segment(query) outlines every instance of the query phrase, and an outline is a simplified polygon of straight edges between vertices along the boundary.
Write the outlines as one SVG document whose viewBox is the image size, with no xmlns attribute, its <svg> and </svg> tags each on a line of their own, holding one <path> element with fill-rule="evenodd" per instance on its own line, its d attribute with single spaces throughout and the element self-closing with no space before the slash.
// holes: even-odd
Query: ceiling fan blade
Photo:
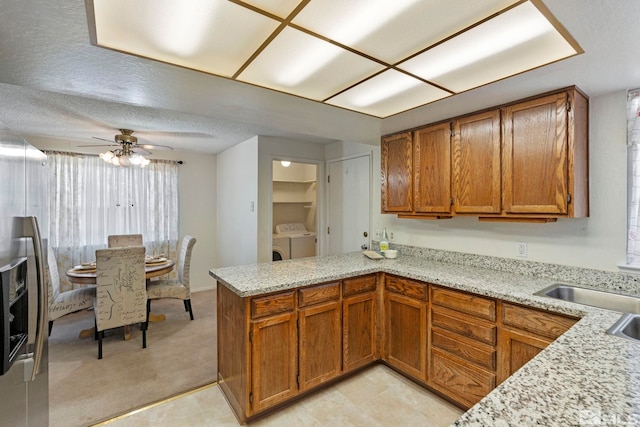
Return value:
<svg viewBox="0 0 640 427">
<path fill-rule="evenodd" d="M 90 145 L 78 145 L 78 147 L 117 147 L 120 145 L 114 144 L 101 144 L 99 145 L 94 144 Z"/>
<path fill-rule="evenodd" d="M 151 150 L 173 150 L 173 148 L 169 146 L 152 144 L 136 144 L 136 147 L 140 147 L 144 149 Z"/>
<path fill-rule="evenodd" d="M 131 151 L 138 154 L 149 155 L 153 154 L 152 153 L 141 146 L 136 145 L 131 148 Z"/>
<path fill-rule="evenodd" d="M 106 138 L 94 137 L 96 136 L 92 137 L 94 139 L 110 142 L 113 144 L 113 140 L 105 139 Z"/>
</svg>

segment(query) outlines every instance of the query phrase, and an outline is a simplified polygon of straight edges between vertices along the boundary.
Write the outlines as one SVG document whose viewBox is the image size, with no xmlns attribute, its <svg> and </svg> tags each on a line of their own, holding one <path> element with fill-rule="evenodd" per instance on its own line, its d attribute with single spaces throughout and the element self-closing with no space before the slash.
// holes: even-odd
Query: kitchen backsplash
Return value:
<svg viewBox="0 0 640 427">
<path fill-rule="evenodd" d="M 390 249 L 397 249 L 400 255 L 411 256 L 456 264 L 465 265 L 539 277 L 551 278 L 560 282 L 578 284 L 606 290 L 619 291 L 635 295 L 640 295 L 640 275 L 618 272 L 614 272 L 553 264 L 504 258 L 450 251 L 431 249 L 390 243 Z M 372 250 L 379 250 L 378 242 L 372 241 Z"/>
</svg>

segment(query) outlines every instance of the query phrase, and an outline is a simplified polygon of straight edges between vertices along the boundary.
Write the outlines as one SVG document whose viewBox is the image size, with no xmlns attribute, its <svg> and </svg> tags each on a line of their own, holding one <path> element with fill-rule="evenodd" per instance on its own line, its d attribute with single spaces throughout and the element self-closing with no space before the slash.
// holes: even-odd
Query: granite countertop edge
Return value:
<svg viewBox="0 0 640 427">
<path fill-rule="evenodd" d="M 606 330 L 620 318 L 622 313 L 585 306 L 534 295 L 534 293 L 557 282 L 553 279 L 518 274 L 406 256 L 397 259 L 369 260 L 359 252 L 334 256 L 306 258 L 279 262 L 211 269 L 209 274 L 241 297 L 261 295 L 371 273 L 384 272 L 499 299 L 581 318 L 574 326 L 460 417 L 453 426 L 521 426 L 532 425 L 563 426 L 612 422 L 622 425 L 640 425 L 640 344 L 605 334 Z"/>
</svg>

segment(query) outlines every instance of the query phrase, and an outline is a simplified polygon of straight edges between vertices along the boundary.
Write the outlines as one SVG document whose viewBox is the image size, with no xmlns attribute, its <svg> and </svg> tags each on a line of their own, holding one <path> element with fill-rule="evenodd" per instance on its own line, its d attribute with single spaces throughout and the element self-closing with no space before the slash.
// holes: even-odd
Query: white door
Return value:
<svg viewBox="0 0 640 427">
<path fill-rule="evenodd" d="M 369 228 L 370 222 L 370 155 L 366 155 L 348 159 L 329 162 L 329 175 L 328 190 L 329 194 L 328 239 L 329 255 L 362 250 L 362 245 L 370 246 Z"/>
</svg>

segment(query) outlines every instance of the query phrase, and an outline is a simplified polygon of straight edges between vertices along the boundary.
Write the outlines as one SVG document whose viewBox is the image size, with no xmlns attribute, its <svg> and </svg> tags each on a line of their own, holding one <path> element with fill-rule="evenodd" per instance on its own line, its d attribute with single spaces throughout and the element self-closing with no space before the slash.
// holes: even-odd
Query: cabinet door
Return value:
<svg viewBox="0 0 640 427">
<path fill-rule="evenodd" d="M 337 376 L 341 373 L 341 311 L 339 301 L 332 302 L 306 308 L 299 311 L 299 336 L 300 348 L 299 352 L 300 370 L 300 390 L 304 391 Z"/>
<path fill-rule="evenodd" d="M 412 178 L 413 174 L 412 155 L 412 137 L 410 132 L 400 134 L 386 137 L 382 140 L 381 151 L 381 170 L 382 212 L 411 212 L 412 208 Z"/>
<path fill-rule="evenodd" d="M 386 335 L 386 358 L 388 363 L 405 373 L 426 382 L 427 316 L 426 302 L 388 292 L 386 296 L 386 323 L 385 327 Z"/>
<path fill-rule="evenodd" d="M 295 312 L 290 312 L 252 322 L 251 352 L 251 379 L 252 391 L 250 397 L 252 404 L 253 414 L 290 398 L 297 394 L 297 349 L 296 316 Z"/>
<path fill-rule="evenodd" d="M 568 201 L 567 130 L 567 93 L 560 93 L 503 108 L 504 137 L 503 148 L 503 205 L 506 212 L 515 213 L 566 214 Z"/>
<path fill-rule="evenodd" d="M 453 182 L 455 211 L 461 213 L 500 213 L 501 203 L 501 161 L 500 110 L 495 110 L 458 119 L 454 123 L 454 130 L 453 149 L 454 167 Z"/>
<path fill-rule="evenodd" d="M 488 394 L 496 385 L 496 376 L 494 373 L 481 369 L 470 364 L 459 358 L 433 348 L 431 352 L 432 375 L 431 384 L 438 390 L 457 401 L 463 404 L 468 408 L 472 406 Z"/>
<path fill-rule="evenodd" d="M 357 295 L 343 299 L 343 367 L 345 372 L 365 365 L 376 360 L 376 314 L 377 310 L 376 299 L 376 294 L 372 292 Z"/>
<path fill-rule="evenodd" d="M 503 328 L 500 332 L 499 337 L 499 342 L 498 383 L 500 383 L 510 376 L 524 365 L 550 344 L 552 340 L 529 334 L 525 332 Z"/>
<path fill-rule="evenodd" d="M 451 209 L 451 151 L 450 122 L 438 125 L 430 126 L 416 131 L 414 146 L 414 212 L 429 213 L 450 213 Z"/>
</svg>

